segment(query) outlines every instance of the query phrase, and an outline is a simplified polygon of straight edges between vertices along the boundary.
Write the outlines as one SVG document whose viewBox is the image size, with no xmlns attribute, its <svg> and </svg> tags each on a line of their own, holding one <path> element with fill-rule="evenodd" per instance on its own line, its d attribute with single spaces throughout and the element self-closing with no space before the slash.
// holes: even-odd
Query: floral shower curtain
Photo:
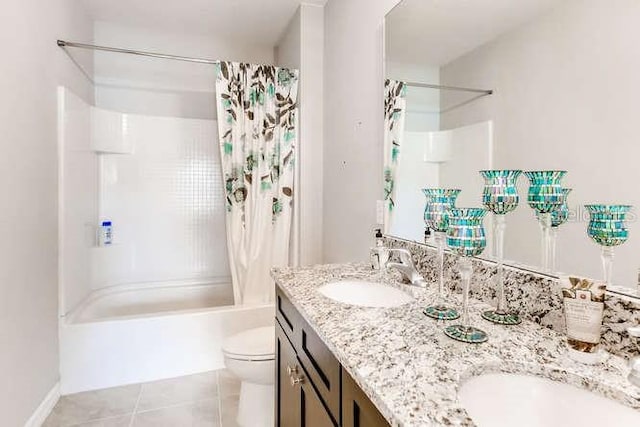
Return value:
<svg viewBox="0 0 640 427">
<path fill-rule="evenodd" d="M 298 113 L 297 95 L 298 87 L 298 71 L 271 66 L 231 62 L 221 62 L 217 68 L 216 91 L 219 136 L 226 201 L 227 242 L 236 304 L 257 304 L 273 302 L 274 287 L 268 271 L 273 266 L 283 266 L 288 265 L 294 184 L 295 146 L 297 141 Z"/>
<path fill-rule="evenodd" d="M 385 204 L 384 227 L 386 232 L 388 232 L 395 207 L 395 190 L 396 170 L 398 163 L 400 152 L 401 141 L 404 131 L 406 107 L 406 85 L 404 82 L 386 79 L 384 87 L 384 148 L 385 152 L 384 157 L 384 200 Z"/>
</svg>

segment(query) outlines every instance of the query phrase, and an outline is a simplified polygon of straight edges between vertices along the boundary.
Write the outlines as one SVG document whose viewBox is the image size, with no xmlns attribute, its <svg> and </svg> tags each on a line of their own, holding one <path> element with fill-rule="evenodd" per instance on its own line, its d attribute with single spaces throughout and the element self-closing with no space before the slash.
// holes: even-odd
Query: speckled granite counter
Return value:
<svg viewBox="0 0 640 427">
<path fill-rule="evenodd" d="M 627 382 L 628 367 L 624 359 L 609 354 L 601 365 L 587 366 L 568 361 L 564 336 L 552 330 L 531 322 L 509 327 L 491 324 L 480 318 L 480 311 L 489 305 L 472 300 L 471 315 L 473 323 L 482 327 L 489 335 L 489 341 L 479 345 L 463 344 L 450 339 L 442 333 L 443 325 L 423 315 L 420 309 L 433 299 L 434 284 L 427 290 L 399 284 L 395 275 L 371 271 L 369 266 L 362 264 L 337 264 L 300 268 L 279 268 L 272 270 L 272 276 L 301 314 L 393 426 L 444 426 L 449 425 L 474 426 L 473 422 L 457 401 L 458 386 L 467 378 L 489 372 L 514 372 L 534 374 L 577 385 L 617 400 L 629 406 L 640 409 L 640 391 Z M 323 296 L 315 290 L 323 284 L 341 279 L 368 280 L 383 282 L 400 288 L 414 296 L 415 301 L 403 306 L 394 308 L 368 308 L 338 303 Z"/>
</svg>

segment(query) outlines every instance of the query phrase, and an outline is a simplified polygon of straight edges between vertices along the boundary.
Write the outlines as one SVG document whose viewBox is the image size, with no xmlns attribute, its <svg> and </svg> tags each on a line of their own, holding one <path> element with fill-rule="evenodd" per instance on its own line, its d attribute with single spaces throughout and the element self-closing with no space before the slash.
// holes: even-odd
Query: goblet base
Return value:
<svg viewBox="0 0 640 427">
<path fill-rule="evenodd" d="M 427 307 L 423 310 L 423 314 L 431 318 L 439 320 L 454 320 L 460 317 L 460 314 L 455 309 L 440 305 L 432 306 Z"/>
<path fill-rule="evenodd" d="M 452 325 L 444 328 L 444 333 L 449 337 L 455 340 L 467 343 L 479 344 L 487 341 L 488 337 L 487 333 L 479 329 L 472 326 L 458 325 Z"/>
<path fill-rule="evenodd" d="M 502 313 L 495 310 L 490 310 L 482 313 L 482 318 L 489 321 L 497 324 L 506 325 L 517 325 L 521 323 L 521 319 L 517 314 L 509 313 Z"/>
</svg>

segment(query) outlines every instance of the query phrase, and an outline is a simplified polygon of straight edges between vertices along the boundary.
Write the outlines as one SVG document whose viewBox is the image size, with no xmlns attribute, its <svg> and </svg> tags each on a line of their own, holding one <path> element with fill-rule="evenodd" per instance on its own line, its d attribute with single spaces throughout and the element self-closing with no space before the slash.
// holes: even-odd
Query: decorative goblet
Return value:
<svg viewBox="0 0 640 427">
<path fill-rule="evenodd" d="M 559 226 L 567 222 L 569 215 L 569 208 L 567 202 L 568 196 L 572 189 L 570 188 L 563 188 L 562 190 L 564 194 L 564 201 L 557 209 L 551 212 L 550 237 L 550 271 L 556 271 L 556 250 L 558 230 Z"/>
<path fill-rule="evenodd" d="M 485 181 L 482 200 L 486 208 L 494 214 L 493 233 L 494 250 L 497 261 L 496 281 L 497 285 L 497 309 L 482 312 L 482 318 L 495 323 L 507 325 L 515 325 L 521 323 L 519 316 L 508 312 L 507 307 L 504 288 L 503 266 L 504 258 L 504 235 L 506 226 L 505 219 L 506 214 L 515 210 L 518 205 L 519 197 L 516 184 L 522 170 L 485 170 L 480 172 Z"/>
<path fill-rule="evenodd" d="M 612 205 L 594 204 L 585 206 L 590 215 L 590 221 L 587 229 L 587 233 L 591 239 L 602 246 L 602 253 L 601 257 L 603 265 L 604 275 L 604 280 L 607 287 L 612 284 L 612 272 L 614 253 L 614 247 L 623 244 L 628 238 L 628 230 L 625 223 L 626 215 L 632 207 L 628 205 Z"/>
<path fill-rule="evenodd" d="M 486 239 L 483 220 L 487 210 L 480 208 L 453 208 L 450 212 L 450 224 L 447 233 L 447 244 L 452 251 L 460 255 L 459 266 L 463 284 L 463 307 L 461 324 L 452 325 L 445 328 L 444 333 L 451 338 L 468 343 L 482 343 L 488 339 L 487 333 L 471 325 L 469 317 L 469 299 L 470 283 L 473 270 L 471 257 L 481 254 L 486 246 Z"/>
<path fill-rule="evenodd" d="M 437 249 L 438 283 L 438 295 L 435 304 L 426 308 L 423 313 L 432 318 L 442 320 L 453 320 L 459 318 L 459 313 L 455 309 L 450 307 L 445 304 L 444 263 L 445 240 L 446 238 L 445 234 L 448 228 L 449 224 L 450 209 L 454 207 L 456 199 L 461 190 L 457 189 L 426 188 L 422 190 L 427 199 L 424 214 L 424 219 L 426 226 L 433 230 Z"/>
<path fill-rule="evenodd" d="M 524 173 L 530 181 L 527 200 L 530 207 L 535 210 L 540 222 L 542 229 L 542 266 L 545 273 L 550 271 L 551 219 L 552 212 L 556 210 L 559 206 L 563 204 L 565 196 L 561 186 L 561 180 L 567 171 L 551 170 L 549 171 L 529 171 Z"/>
</svg>

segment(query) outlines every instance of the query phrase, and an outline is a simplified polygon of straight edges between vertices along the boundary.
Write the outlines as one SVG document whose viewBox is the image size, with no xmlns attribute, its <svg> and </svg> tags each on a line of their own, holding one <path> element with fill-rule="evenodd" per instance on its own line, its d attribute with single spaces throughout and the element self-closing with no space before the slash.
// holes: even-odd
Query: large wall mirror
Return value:
<svg viewBox="0 0 640 427">
<path fill-rule="evenodd" d="M 640 262 L 640 230 L 635 223 L 640 202 L 640 0 L 402 0 L 385 18 L 385 90 L 386 96 L 385 139 L 393 142 L 393 149 L 385 148 L 387 184 L 393 183 L 393 206 L 385 221 L 386 234 L 425 243 L 423 215 L 425 198 L 420 189 L 430 187 L 461 188 L 457 207 L 480 207 L 484 181 L 478 172 L 483 169 L 567 170 L 561 186 L 573 189 L 567 198 L 569 220 L 557 228 L 556 268 L 551 274 L 569 273 L 602 279 L 601 248 L 586 235 L 589 215 L 583 205 L 591 203 L 631 204 L 634 208 L 627 216 L 629 240 L 615 249 L 613 283 L 637 294 Z M 518 208 L 506 216 L 505 259 L 541 271 L 541 227 L 527 201 L 528 180 L 523 174 L 518 181 L 520 200 Z M 489 241 L 492 217 L 489 213 L 484 221 Z M 389 93 L 398 95 L 391 106 L 388 101 Z M 491 240 L 483 256 L 492 254 Z M 394 167 L 389 167 L 391 157 L 395 157 Z"/>
</svg>

